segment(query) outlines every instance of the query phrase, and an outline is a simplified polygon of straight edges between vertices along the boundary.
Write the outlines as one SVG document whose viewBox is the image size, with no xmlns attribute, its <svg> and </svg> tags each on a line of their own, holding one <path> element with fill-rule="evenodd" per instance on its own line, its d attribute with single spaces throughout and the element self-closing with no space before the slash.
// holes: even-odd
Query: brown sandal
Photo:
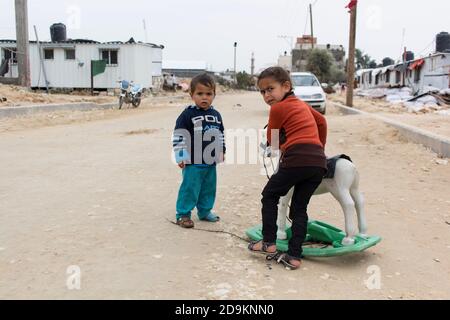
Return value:
<svg viewBox="0 0 450 320">
<path fill-rule="evenodd" d="M 262 241 L 254 241 L 249 244 L 248 249 L 250 252 L 255 253 L 261 254 L 268 255 L 276 254 L 277 253 L 276 249 L 272 252 L 269 251 L 269 247 L 273 247 L 274 245 L 276 248 L 276 244 L 274 243 L 269 243 Z M 261 250 L 256 250 L 255 248 L 257 244 L 262 244 L 262 246 Z"/>
<path fill-rule="evenodd" d="M 177 220 L 177 225 L 181 226 L 182 228 L 191 229 L 189 228 L 194 228 L 194 223 L 190 218 L 186 216 L 187 217 L 182 217 Z"/>
</svg>

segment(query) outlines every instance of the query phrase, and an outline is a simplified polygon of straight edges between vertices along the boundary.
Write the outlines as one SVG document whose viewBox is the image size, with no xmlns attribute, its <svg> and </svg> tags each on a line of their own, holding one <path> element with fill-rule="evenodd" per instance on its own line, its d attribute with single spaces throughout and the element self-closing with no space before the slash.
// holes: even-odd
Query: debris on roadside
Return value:
<svg viewBox="0 0 450 320">
<path fill-rule="evenodd" d="M 413 113 L 429 113 L 431 112 L 446 116 L 450 114 L 450 89 L 439 90 L 439 89 L 431 87 L 427 87 L 423 89 L 423 93 L 415 96 L 412 89 L 407 87 L 402 88 L 388 88 L 366 89 L 367 90 L 359 89 L 354 93 L 358 96 L 374 100 L 376 99 L 380 100 L 383 99 L 387 102 L 389 107 L 394 108 L 402 107 L 407 109 L 408 112 Z"/>
<path fill-rule="evenodd" d="M 436 164 L 441 165 L 448 165 L 448 160 L 446 159 L 437 159 L 435 160 Z"/>
</svg>

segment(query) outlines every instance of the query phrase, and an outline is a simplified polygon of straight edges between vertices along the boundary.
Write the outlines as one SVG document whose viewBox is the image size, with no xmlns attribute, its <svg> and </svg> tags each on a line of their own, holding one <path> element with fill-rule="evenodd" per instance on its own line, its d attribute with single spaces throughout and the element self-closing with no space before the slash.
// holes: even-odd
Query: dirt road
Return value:
<svg viewBox="0 0 450 320">
<path fill-rule="evenodd" d="M 47 122 L 9 120 L 0 134 L 0 299 L 112 299 L 429 299 L 450 298 L 450 166 L 437 164 L 435 154 L 420 146 L 406 142 L 392 129 L 376 121 L 360 116 L 341 116 L 336 110 L 330 110 L 328 155 L 346 153 L 353 158 L 361 173 L 370 233 L 382 236 L 384 242 L 366 252 L 344 257 L 305 260 L 302 270 L 290 272 L 278 265 L 267 265 L 263 259 L 248 254 L 245 241 L 224 234 L 182 229 L 166 221 L 174 218 L 174 207 L 181 173 L 171 162 L 171 132 L 176 118 L 186 102 L 179 101 L 173 104 L 147 105 L 142 109 L 80 117 L 49 127 Z M 260 165 L 220 165 L 217 210 L 223 221 L 218 225 L 196 222 L 196 227 L 213 230 L 223 230 L 244 236 L 245 230 L 260 222 L 260 193 L 267 179 L 260 174 Z M 257 93 L 220 96 L 216 102 L 228 128 L 262 128 L 267 120 L 267 110 Z M 343 228 L 343 216 L 339 204 L 329 195 L 314 197 L 310 207 L 310 218 L 325 221 Z M 370 290 L 365 284 L 372 266 L 381 273 L 381 288 Z M 71 290 L 77 282 L 70 281 L 73 270 L 81 271 L 80 290 Z"/>
</svg>

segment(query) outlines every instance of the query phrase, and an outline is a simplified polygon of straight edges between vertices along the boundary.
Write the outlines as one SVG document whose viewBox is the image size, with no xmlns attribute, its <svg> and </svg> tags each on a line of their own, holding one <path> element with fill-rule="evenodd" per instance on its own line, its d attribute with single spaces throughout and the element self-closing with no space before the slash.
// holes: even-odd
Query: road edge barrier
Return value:
<svg viewBox="0 0 450 320">
<path fill-rule="evenodd" d="M 14 117 L 26 115 L 43 112 L 70 111 L 81 111 L 100 110 L 113 109 L 118 107 L 118 103 L 113 103 L 99 104 L 92 102 L 78 102 L 73 103 L 67 103 L 63 104 L 59 103 L 55 104 L 37 105 L 22 106 L 8 107 L 0 107 L 0 118 Z M 177 96 L 168 96 L 154 97 L 150 98 L 151 101 L 168 100 L 177 100 L 185 98 L 185 96 L 179 95 Z"/>
<path fill-rule="evenodd" d="M 379 120 L 396 129 L 409 141 L 422 145 L 430 149 L 442 157 L 450 158 L 450 140 L 444 137 L 416 127 L 412 126 L 378 115 L 370 113 L 353 108 L 351 108 L 337 102 L 330 102 L 336 107 L 345 115 L 364 115 Z"/>
<path fill-rule="evenodd" d="M 112 109 L 117 106 L 117 103 L 100 104 L 92 103 L 71 103 L 67 104 L 58 104 L 36 105 L 28 106 L 6 107 L 0 107 L 0 118 L 20 116 L 43 112 L 68 111 L 86 111 L 100 109 Z"/>
</svg>

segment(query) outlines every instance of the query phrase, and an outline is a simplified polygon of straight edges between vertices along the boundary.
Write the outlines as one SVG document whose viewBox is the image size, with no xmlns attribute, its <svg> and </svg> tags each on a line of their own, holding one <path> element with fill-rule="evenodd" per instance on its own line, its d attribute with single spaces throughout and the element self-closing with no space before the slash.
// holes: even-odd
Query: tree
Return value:
<svg viewBox="0 0 450 320">
<path fill-rule="evenodd" d="M 327 81 L 330 75 L 331 69 L 333 65 L 333 57 L 327 50 L 313 49 L 309 55 L 307 62 L 307 71 L 311 72 L 317 76 L 321 82 L 323 81 Z"/>
<path fill-rule="evenodd" d="M 395 62 L 392 58 L 388 57 L 387 57 L 383 59 L 382 63 L 384 67 L 389 66 L 395 64 Z"/>
<path fill-rule="evenodd" d="M 364 54 L 362 50 L 358 49 L 356 49 L 355 54 L 357 70 L 367 68 L 370 61 L 370 57 L 366 54 Z"/>
<path fill-rule="evenodd" d="M 368 66 L 368 68 L 373 69 L 378 67 L 378 65 L 375 60 L 371 60 Z"/>
<path fill-rule="evenodd" d="M 242 72 L 237 73 L 236 77 L 237 81 L 237 88 L 240 89 L 248 90 L 249 89 L 254 85 L 251 75 L 244 71 Z"/>
<path fill-rule="evenodd" d="M 341 83 L 345 83 L 347 78 L 347 74 L 342 70 L 340 69 L 335 65 L 333 65 L 330 70 L 330 73 L 326 80 L 327 83 L 332 84 Z"/>
<path fill-rule="evenodd" d="M 372 59 L 369 55 L 364 53 L 362 50 L 358 49 L 356 49 L 356 55 L 355 53 L 357 68 L 357 70 L 371 68 L 375 68 L 378 66 L 377 65 L 376 61 Z"/>
</svg>

